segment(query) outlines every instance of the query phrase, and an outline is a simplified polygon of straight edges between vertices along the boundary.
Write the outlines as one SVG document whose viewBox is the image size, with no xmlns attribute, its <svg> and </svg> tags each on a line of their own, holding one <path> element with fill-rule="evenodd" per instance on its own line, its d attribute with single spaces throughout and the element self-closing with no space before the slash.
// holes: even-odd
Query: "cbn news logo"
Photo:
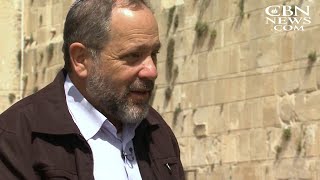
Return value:
<svg viewBox="0 0 320 180">
<path fill-rule="evenodd" d="M 267 14 L 266 20 L 266 24 L 272 24 L 275 31 L 280 31 L 278 32 L 287 31 L 304 31 L 304 25 L 312 24 L 311 23 L 310 10 L 309 6 L 302 7 L 286 5 L 275 5 L 271 6 L 268 6 L 265 10 L 266 16 Z"/>
</svg>

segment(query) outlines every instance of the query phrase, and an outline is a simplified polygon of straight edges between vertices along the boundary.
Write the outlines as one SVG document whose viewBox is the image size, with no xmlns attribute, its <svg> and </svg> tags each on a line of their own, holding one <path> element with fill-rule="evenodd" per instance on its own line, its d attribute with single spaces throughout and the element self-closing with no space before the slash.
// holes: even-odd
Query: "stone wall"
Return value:
<svg viewBox="0 0 320 180">
<path fill-rule="evenodd" d="M 320 109 L 318 105 L 320 101 L 320 70 L 317 52 L 320 52 L 320 2 L 315 0 L 286 1 L 282 0 L 162 0 L 152 2 L 160 27 L 162 46 L 158 60 L 159 75 L 152 105 L 162 114 L 177 136 L 181 150 L 181 156 L 187 176 L 187 180 L 232 180 L 275 180 L 294 179 L 315 180 L 320 179 L 319 157 L 320 153 Z M 24 33 L 25 44 L 22 62 L 23 66 L 21 73 L 15 63 L 5 64 L 14 61 L 19 48 L 1 52 L 1 56 L 15 54 L 10 57 L 1 58 L 0 71 L 3 75 L 0 81 L 6 80 L 7 87 L 0 87 L 0 101 L 8 101 L 6 97 L 10 91 L 26 96 L 40 89 L 52 80 L 57 72 L 63 65 L 61 47 L 63 20 L 72 0 L 24 0 Z M 276 4 L 280 5 L 287 4 L 302 7 L 310 6 L 311 24 L 305 26 L 304 31 L 275 32 L 266 22 L 265 8 Z M 14 38 L 19 45 L 19 33 L 11 35 L 10 40 Z M 7 31 L 12 33 L 20 29 L 13 26 Z M 5 68 L 12 66 L 10 72 Z M 18 81 L 22 82 L 20 87 Z M 16 9 L 12 8 L 15 14 Z"/>
<path fill-rule="evenodd" d="M 8 1 L 0 1 L 0 41 L 1 39 L 0 48 L 0 111 L 5 109 L 17 99 L 20 97 L 21 88 L 20 83 L 20 75 L 21 53 L 21 37 L 21 2 L 18 0 L 12 0 Z"/>
</svg>

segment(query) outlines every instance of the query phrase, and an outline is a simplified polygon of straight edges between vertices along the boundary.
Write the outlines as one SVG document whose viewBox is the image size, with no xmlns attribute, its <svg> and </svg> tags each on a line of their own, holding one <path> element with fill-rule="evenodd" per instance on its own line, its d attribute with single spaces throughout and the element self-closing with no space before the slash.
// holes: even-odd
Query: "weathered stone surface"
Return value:
<svg viewBox="0 0 320 180">
<path fill-rule="evenodd" d="M 302 179 L 306 179 L 311 180 L 312 178 L 311 172 L 308 170 L 309 166 L 309 165 L 306 160 L 302 159 L 293 160 L 289 159 L 287 160 L 283 160 L 280 162 L 275 170 L 275 175 L 277 179 L 297 179 L 295 178 Z"/>
<path fill-rule="evenodd" d="M 216 134 L 221 133 L 224 131 L 225 127 L 225 122 L 228 122 L 229 114 L 229 106 L 227 105 L 222 104 L 218 106 L 212 106 L 211 109 L 210 113 L 208 117 L 209 134 Z"/>
<path fill-rule="evenodd" d="M 252 130 L 250 133 L 250 156 L 251 160 L 263 160 L 267 158 L 267 135 L 265 130 L 261 129 L 256 129 L 258 130 Z"/>
<path fill-rule="evenodd" d="M 314 51 L 320 52 L 320 46 L 318 42 L 320 41 L 320 28 L 318 27 L 319 28 L 308 29 L 303 33 L 296 33 L 296 35 L 294 39 L 294 54 L 295 58 L 299 59 L 302 58 L 307 58 L 309 54 L 310 53 Z"/>
<path fill-rule="evenodd" d="M 207 67 L 208 77 L 213 77 L 221 75 L 236 73 L 240 72 L 240 51 L 238 46 L 234 46 L 224 50 L 211 51 L 213 52 L 208 54 L 209 58 L 207 60 Z"/>
<path fill-rule="evenodd" d="M 191 153 L 190 142 L 190 138 L 189 138 L 183 137 L 185 138 L 178 138 L 178 141 L 180 149 L 181 157 L 181 162 L 182 160 L 183 165 L 187 167 L 191 165 Z M 191 174 L 190 176 L 192 176 Z M 188 174 L 187 175 L 188 177 Z"/>
<path fill-rule="evenodd" d="M 222 144 L 223 151 L 221 153 L 222 163 L 236 163 L 237 161 L 238 143 L 238 136 L 230 134 L 231 135 L 223 135 L 221 140 L 223 145 Z"/>
<path fill-rule="evenodd" d="M 299 119 L 300 120 L 304 121 L 319 120 L 320 118 L 319 105 L 320 95 L 318 91 L 308 94 L 302 95 L 297 96 L 296 101 L 295 111 Z"/>
<path fill-rule="evenodd" d="M 249 165 L 239 165 L 241 164 L 237 165 L 233 171 L 232 176 L 234 178 L 238 180 L 256 180 L 261 178 L 261 169 L 260 171 L 259 166 Z"/>
<path fill-rule="evenodd" d="M 279 103 L 279 117 L 283 123 L 288 124 L 297 120 L 298 118 L 296 111 L 295 113 L 294 100 L 294 95 L 287 95 L 282 98 L 281 99 Z"/>
<path fill-rule="evenodd" d="M 21 30 L 20 26 L 21 20 L 21 2 L 16 0 L 14 1 L 4 1 L 0 3 L 0 38 L 2 42 L 0 45 L 0 95 L 0 112 L 4 111 L 11 104 L 8 98 L 9 94 L 11 94 L 18 98 L 20 94 L 20 73 L 19 75 L 20 69 L 19 65 L 21 65 L 21 56 L 19 57 L 21 50 Z"/>
<path fill-rule="evenodd" d="M 196 81 L 198 80 L 199 69 L 198 68 L 198 60 L 197 56 L 191 56 L 191 58 L 183 58 L 185 57 L 175 59 L 175 63 L 177 64 L 177 67 L 173 67 L 173 74 L 178 73 L 176 77 L 173 75 L 173 78 L 177 78 L 176 79 L 176 83 L 184 83 Z M 190 73 L 191 72 L 193 73 Z"/>
<path fill-rule="evenodd" d="M 239 162 L 243 162 L 250 161 L 251 159 L 251 155 L 250 136 L 250 132 L 246 131 L 242 131 L 239 135 L 238 147 L 239 147 L 238 153 L 238 157 L 237 157 Z"/>
<path fill-rule="evenodd" d="M 224 153 L 221 148 L 222 148 L 221 142 L 223 141 L 223 138 L 217 137 L 210 137 L 198 138 L 192 137 L 189 142 L 190 144 L 189 149 L 190 147 L 191 155 L 190 166 L 201 166 L 209 164 L 216 164 L 220 162 L 221 161 L 221 157 L 225 157 L 220 153 Z M 207 153 L 202 153 L 205 152 Z"/>
<path fill-rule="evenodd" d="M 240 122 L 241 122 L 243 117 L 242 113 L 244 108 L 244 102 L 242 101 L 238 102 L 236 102 L 228 104 L 229 108 L 229 118 L 227 118 L 225 122 L 225 126 L 227 129 L 228 130 L 236 130 L 240 129 Z"/>
<path fill-rule="evenodd" d="M 186 173 L 187 180 L 232 180 L 273 180 L 296 179 L 313 180 L 320 179 L 320 137 L 319 123 L 320 117 L 319 99 L 320 76 L 319 61 L 320 41 L 320 1 L 286 1 L 287 4 L 303 7 L 310 6 L 311 24 L 306 26 L 304 31 L 276 32 L 266 22 L 265 7 L 272 5 L 282 5 L 284 0 L 268 0 L 264 1 L 250 0 L 173 0 L 152 1 L 152 6 L 158 21 L 162 46 L 158 59 L 158 76 L 153 107 L 159 111 L 177 136 L 180 147 L 182 160 Z M 0 36 L 4 43 L 0 44 L 0 112 L 10 106 L 9 94 L 14 94 L 17 102 L 21 96 L 28 96 L 52 81 L 63 65 L 62 46 L 62 30 L 65 17 L 73 0 L 36 0 L 32 1 L 20 0 L 7 1 L 0 0 Z M 173 64 L 177 75 L 169 81 L 166 77 L 167 46 L 170 38 L 175 40 Z M 208 32 L 200 38 L 196 35 L 195 26 L 198 21 L 204 22 L 208 27 Z M 22 44 L 22 39 L 34 40 L 23 49 L 22 69 L 19 69 L 17 56 Z M 173 22 L 168 30 L 169 8 L 176 7 L 173 17 Z M 174 30 L 174 20 L 177 16 L 179 20 L 178 26 Z M 316 58 L 312 61 L 308 58 L 315 50 Z M 20 16 L 22 1 L 24 1 L 24 15 Z M 290 136 L 287 140 L 283 138 L 290 128 Z M 216 37 L 211 39 L 211 34 L 215 29 Z M 243 1 L 243 13 L 240 8 Z M 24 27 L 20 26 L 23 19 Z M 51 31 L 57 32 L 54 36 Z"/>
<path fill-rule="evenodd" d="M 224 21 L 224 43 L 225 45 L 229 45 L 234 43 L 238 43 L 247 41 L 249 37 L 249 22 L 247 18 L 242 19 L 242 20 L 237 17 L 236 18 L 228 19 Z"/>
<path fill-rule="evenodd" d="M 263 127 L 276 126 L 276 127 L 280 126 L 280 123 L 278 115 L 277 106 L 276 106 L 278 99 L 277 101 L 277 97 L 273 96 L 269 97 L 264 98 L 262 103 L 263 103 L 262 107 L 263 113 Z"/>
<path fill-rule="evenodd" d="M 209 73 L 207 66 L 208 68 L 207 58 L 208 60 L 208 54 L 206 51 L 205 53 L 199 54 L 198 57 L 198 74 L 199 80 L 207 79 L 208 75 L 208 71 Z"/>
<path fill-rule="evenodd" d="M 276 73 L 275 74 L 275 92 L 280 95 L 285 95 L 283 94 L 288 93 L 290 94 L 296 92 L 300 89 L 299 75 L 299 71 L 295 70 L 291 70 L 293 71 L 287 71 Z"/>
<path fill-rule="evenodd" d="M 267 73 L 265 74 L 249 76 L 246 77 L 246 98 L 251 98 L 260 97 L 269 96 L 274 94 L 274 83 L 273 76 L 271 73 Z"/>
</svg>

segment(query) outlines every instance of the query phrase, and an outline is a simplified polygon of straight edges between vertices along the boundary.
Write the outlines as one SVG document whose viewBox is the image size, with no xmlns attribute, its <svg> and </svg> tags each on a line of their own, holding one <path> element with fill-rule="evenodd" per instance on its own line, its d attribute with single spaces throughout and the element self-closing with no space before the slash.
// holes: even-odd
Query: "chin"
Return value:
<svg viewBox="0 0 320 180">
<path fill-rule="evenodd" d="M 127 106 L 124 108 L 122 113 L 118 113 L 120 114 L 120 118 L 123 124 L 124 123 L 138 123 L 145 119 L 148 113 L 150 108 L 149 104 L 145 103 L 147 104 L 139 105 Z"/>
</svg>

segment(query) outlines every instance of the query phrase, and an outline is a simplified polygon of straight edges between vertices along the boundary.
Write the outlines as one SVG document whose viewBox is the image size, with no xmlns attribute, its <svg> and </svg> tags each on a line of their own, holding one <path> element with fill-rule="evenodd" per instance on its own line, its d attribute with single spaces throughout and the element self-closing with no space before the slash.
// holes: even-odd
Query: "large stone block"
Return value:
<svg viewBox="0 0 320 180">
<path fill-rule="evenodd" d="M 315 27 L 317 28 L 308 29 L 303 32 L 299 32 L 295 34 L 294 43 L 294 56 L 296 59 L 307 58 L 310 53 L 314 51 L 320 52 L 320 44 L 318 43 L 320 40 L 320 29 L 319 27 Z"/>
<path fill-rule="evenodd" d="M 30 9 L 25 11 L 24 14 L 25 18 L 24 20 L 28 23 L 25 23 L 24 27 L 26 31 L 25 36 L 31 36 L 31 34 L 35 35 L 34 32 L 38 29 L 39 25 L 39 19 L 38 15 L 37 11 L 38 13 L 38 8 L 32 8 Z"/>
<path fill-rule="evenodd" d="M 224 105 L 222 104 L 218 106 L 214 106 L 210 109 L 212 109 L 208 120 L 209 134 L 218 134 L 223 132 L 226 131 L 225 122 L 228 122 L 229 116 L 229 108 L 228 104 Z"/>
<path fill-rule="evenodd" d="M 250 44 L 249 47 L 249 52 L 247 61 L 251 61 L 253 63 L 246 63 L 244 64 L 249 64 L 256 65 L 256 67 L 249 67 L 249 69 L 254 68 L 259 68 L 278 64 L 281 62 L 280 51 L 281 40 L 281 36 L 279 36 L 273 35 L 275 36 L 270 36 L 253 40 Z"/>
<path fill-rule="evenodd" d="M 220 80 L 216 80 L 214 86 L 214 90 L 215 104 L 222 104 L 228 102 L 228 96 L 225 92 L 228 87 L 229 84 L 227 79 L 224 79 Z"/>
<path fill-rule="evenodd" d="M 221 120 L 217 119 L 215 119 L 216 115 L 215 112 L 216 107 L 212 106 L 210 106 L 208 107 L 198 108 L 193 111 L 193 122 L 195 126 L 194 127 L 194 133 L 193 135 L 197 136 L 197 134 L 201 136 L 207 136 L 209 132 L 208 131 L 210 126 L 215 126 L 219 124 L 220 123 L 214 123 Z M 200 134 L 196 132 L 198 126 L 203 126 L 203 132 Z M 200 128 L 199 130 L 201 130 Z"/>
<path fill-rule="evenodd" d="M 35 30 L 39 28 L 40 27 L 48 27 L 50 25 L 51 21 L 47 20 L 52 16 L 52 11 L 50 6 L 46 6 L 42 7 L 38 7 L 36 13 L 37 11 L 37 13 L 34 17 L 35 24 L 37 28 Z M 29 25 L 28 23 L 27 25 Z"/>
<path fill-rule="evenodd" d="M 184 9 L 185 13 L 183 14 L 187 17 L 192 16 L 198 13 L 198 6 L 196 6 L 196 2 L 194 1 L 189 0 L 185 0 L 183 5 L 182 5 Z"/>
<path fill-rule="evenodd" d="M 201 106 L 205 106 L 214 105 L 215 103 L 215 99 L 214 101 L 215 96 L 214 92 L 215 86 L 215 82 L 213 81 L 200 81 L 198 84 L 199 89 L 197 98 L 199 98 L 199 105 Z"/>
<path fill-rule="evenodd" d="M 208 77 L 215 77 L 221 75 L 236 73 L 240 72 L 240 51 L 239 46 L 232 46 L 232 47 L 210 52 L 208 54 L 207 63 L 207 67 Z"/>
<path fill-rule="evenodd" d="M 266 74 L 261 74 L 250 76 L 246 76 L 246 98 L 253 98 L 258 97 L 269 96 L 274 94 L 274 85 L 273 74 L 269 73 L 264 73 Z"/>
<path fill-rule="evenodd" d="M 189 142 L 193 146 L 190 146 L 191 156 L 190 166 L 201 166 L 209 164 L 214 164 L 219 163 L 221 159 L 221 154 L 219 153 L 224 152 L 220 150 L 222 150 L 220 137 L 214 137 L 196 138 L 192 137 Z M 223 142 L 225 142 L 226 141 L 221 141 Z"/>
<path fill-rule="evenodd" d="M 278 166 L 275 169 L 275 173 L 276 179 L 306 179 L 310 180 L 312 179 L 312 175 L 309 169 L 310 165 L 305 159 L 287 159 L 279 162 Z"/>
<path fill-rule="evenodd" d="M 258 130 L 252 130 L 250 133 L 250 154 L 251 160 L 266 160 L 267 158 L 267 154 L 268 150 L 267 145 L 267 134 L 265 130 L 261 129 L 256 129 Z"/>
<path fill-rule="evenodd" d="M 209 56 L 208 57 L 208 52 L 205 52 L 198 55 L 198 76 L 199 80 L 207 79 L 208 75 L 208 70 L 207 70 L 208 65 L 207 60 Z"/>
<path fill-rule="evenodd" d="M 166 112 L 170 112 L 172 108 L 172 104 L 170 100 L 166 98 L 166 88 L 160 87 L 162 88 L 159 88 L 155 89 L 155 94 L 154 99 L 152 105 L 158 112 L 162 113 Z"/>
<path fill-rule="evenodd" d="M 198 17 L 202 19 L 203 21 L 207 21 L 208 22 L 217 20 L 220 17 L 215 15 L 218 15 L 216 14 L 219 6 L 219 1 L 215 0 L 209 0 L 211 1 L 205 0 L 204 1 L 200 1 L 198 9 L 199 10 L 198 15 Z"/>
<path fill-rule="evenodd" d="M 318 2 L 316 1 L 305 1 L 299 6 L 303 9 L 306 9 L 308 5 L 309 7 L 309 16 L 311 19 L 311 23 L 309 24 L 304 25 L 304 29 L 313 28 L 311 27 L 316 26 L 320 24 L 320 17 L 319 19 L 317 15 L 320 13 L 320 6 Z M 305 15 L 301 16 L 304 17 L 308 17 Z"/>
<path fill-rule="evenodd" d="M 279 117 L 282 123 L 289 124 L 296 121 L 298 119 L 297 114 L 296 114 L 294 105 L 295 103 L 295 97 L 292 93 L 292 95 L 286 95 L 280 98 L 279 101 L 278 105 L 279 109 Z"/>
<path fill-rule="evenodd" d="M 185 171 L 185 176 L 186 180 L 197 180 L 196 177 L 196 171 Z"/>
<path fill-rule="evenodd" d="M 274 126 L 279 127 L 280 125 L 280 123 L 278 115 L 277 106 L 278 102 L 277 97 L 273 96 L 269 96 L 271 97 L 267 97 L 263 98 L 263 103 L 262 107 L 263 109 L 263 127 L 267 127 Z"/>
<path fill-rule="evenodd" d="M 191 139 L 187 137 L 185 138 L 177 138 L 179 145 L 181 157 L 181 160 L 184 167 L 186 167 L 190 166 L 191 162 L 190 163 L 191 158 L 190 153 L 191 153 L 190 148 L 191 150 L 190 145 L 190 140 L 188 139 Z"/>
<path fill-rule="evenodd" d="M 229 71 L 228 71 L 230 74 L 235 73 L 239 73 L 240 71 L 240 46 L 236 45 L 238 46 L 231 46 L 229 50 L 230 51 L 226 53 L 229 54 Z"/>
<path fill-rule="evenodd" d="M 295 109 L 294 109 L 300 121 L 306 121 L 319 120 L 320 118 L 319 104 L 320 100 L 320 92 L 318 91 L 316 91 L 309 94 L 301 95 L 297 96 L 295 102 Z"/>
<path fill-rule="evenodd" d="M 244 130 L 239 133 L 238 149 L 239 147 L 237 159 L 240 162 L 246 162 L 251 160 L 251 154 L 250 137 L 250 132 L 248 130 Z"/>
<path fill-rule="evenodd" d="M 312 63 L 308 63 L 307 67 L 300 70 L 300 89 L 298 90 L 309 92 L 316 91 L 317 89 L 317 82 L 316 71 Z"/>
<path fill-rule="evenodd" d="M 226 19 L 228 17 L 230 9 L 230 0 L 223 0 L 225 1 L 216 0 L 215 2 L 217 3 L 213 3 L 213 5 L 216 4 L 215 8 L 214 11 L 215 9 L 213 16 L 218 18 L 216 18 L 217 20 Z"/>
<path fill-rule="evenodd" d="M 156 80 L 156 85 L 159 86 L 163 86 L 169 83 L 167 82 L 166 77 L 166 63 L 162 61 L 163 62 L 158 62 L 157 65 L 158 76 Z"/>
<path fill-rule="evenodd" d="M 214 104 L 220 104 L 227 103 L 244 99 L 245 97 L 245 87 L 244 89 L 245 83 L 245 78 L 241 77 L 239 78 L 229 78 L 213 81 L 211 81 L 211 86 L 215 87 L 214 88 L 213 95 L 214 93 Z"/>
<path fill-rule="evenodd" d="M 314 67 L 314 71 L 316 71 L 316 76 L 317 86 L 319 90 L 320 84 L 320 67 Z"/>
<path fill-rule="evenodd" d="M 191 110 L 176 110 L 173 112 L 165 113 L 164 112 L 163 117 L 167 123 L 173 130 L 177 138 L 184 137 L 190 137 L 194 135 L 194 131 L 195 125 L 193 119 L 193 111 Z"/>
<path fill-rule="evenodd" d="M 191 57 L 188 55 L 192 55 L 195 49 L 194 48 L 195 32 L 193 28 L 189 29 L 187 29 L 178 32 L 173 35 L 175 41 L 174 54 L 175 57 L 182 57 L 186 56 Z M 166 49 L 166 47 L 163 48 Z"/>
<path fill-rule="evenodd" d="M 34 67 L 36 63 L 37 56 L 36 49 L 32 48 L 33 49 L 29 49 L 25 51 L 24 56 L 23 69 L 24 73 L 29 73 L 34 71 Z"/>
<path fill-rule="evenodd" d="M 254 11 L 258 9 L 258 10 L 263 11 L 261 10 L 259 9 L 263 9 L 264 11 L 264 7 L 266 7 L 266 1 L 262 1 L 250 0 L 245 0 L 244 3 L 245 3 L 244 10 L 246 12 L 250 11 Z"/>
<path fill-rule="evenodd" d="M 286 71 L 275 73 L 275 90 L 276 94 L 283 95 L 286 93 L 293 94 L 291 93 L 297 92 L 300 88 L 300 78 L 299 76 L 300 74 L 298 70 L 293 70 L 291 71 Z"/>
<path fill-rule="evenodd" d="M 197 167 L 196 175 L 196 179 L 199 180 L 209 180 L 211 175 L 212 175 L 212 167 L 208 166 L 202 166 L 198 168 Z"/>
<path fill-rule="evenodd" d="M 198 94 L 200 90 L 199 86 L 199 83 L 189 83 L 187 84 L 183 84 L 182 87 L 181 92 L 182 92 L 180 96 L 181 96 L 181 104 L 182 108 L 195 108 L 199 106 L 200 105 L 200 101 L 201 99 L 197 96 L 194 95 L 197 94 Z"/>
<path fill-rule="evenodd" d="M 253 61 L 251 57 L 251 50 L 250 43 L 242 43 L 240 46 L 240 70 L 241 72 L 254 69 L 257 67 L 256 61 Z"/>
<path fill-rule="evenodd" d="M 175 79 L 176 84 L 177 83 L 186 83 L 196 81 L 199 79 L 198 76 L 199 72 L 198 67 L 198 57 L 197 55 L 193 55 L 188 58 L 189 57 L 183 57 L 175 59 L 175 64 L 178 65 L 173 67 L 173 73 L 172 71 L 173 77 L 171 78 Z M 177 75 L 175 78 L 175 74 L 177 73 Z"/>
<path fill-rule="evenodd" d="M 75 1 L 73 0 L 64 0 L 62 1 L 63 5 L 63 19 L 66 17 L 67 13 L 69 10 L 71 6 Z M 60 22 L 64 24 L 64 19 L 63 21 Z"/>
<path fill-rule="evenodd" d="M 222 142 L 223 144 L 222 149 L 223 149 L 221 153 L 222 163 L 235 163 L 237 162 L 238 142 L 238 136 L 231 134 L 227 134 L 229 135 L 223 135 L 222 138 Z"/>
<path fill-rule="evenodd" d="M 262 111 L 262 104 L 261 99 L 251 99 L 253 100 L 249 100 L 245 101 L 244 105 L 242 110 L 241 117 L 239 124 L 239 127 L 242 129 L 247 129 L 259 127 L 262 127 L 263 116 Z"/>
<path fill-rule="evenodd" d="M 230 177 L 228 173 L 228 167 L 217 165 L 216 165 L 213 170 L 211 174 L 209 175 L 208 180 L 222 180 L 226 179 Z"/>
<path fill-rule="evenodd" d="M 233 178 L 234 176 L 234 179 L 241 180 L 259 180 L 263 178 L 262 175 L 261 168 L 260 170 L 259 166 L 255 165 L 242 164 L 238 164 L 234 169 L 232 175 Z"/>
<path fill-rule="evenodd" d="M 320 154 L 320 142 L 319 138 L 318 138 L 320 134 L 319 127 L 319 123 L 314 123 L 316 124 L 305 125 L 300 135 L 301 137 L 302 135 L 301 139 L 297 139 L 300 141 L 297 141 L 297 145 L 301 146 L 303 152 L 303 150 L 306 151 L 301 153 L 305 153 L 306 156 L 313 156 L 318 157 Z"/>
<path fill-rule="evenodd" d="M 54 45 L 54 57 L 56 58 L 53 58 L 52 65 L 56 66 L 57 65 L 64 66 L 64 62 L 62 50 L 63 42 L 62 40 L 57 38 L 58 39 L 56 39 L 53 41 Z"/>
<path fill-rule="evenodd" d="M 242 42 L 249 40 L 249 22 L 247 18 L 245 18 L 241 20 L 238 18 L 232 18 L 230 19 L 224 20 L 224 45 L 229 45 Z"/>
<path fill-rule="evenodd" d="M 293 61 L 294 57 L 294 38 L 295 33 L 293 32 L 289 32 L 282 36 L 281 35 L 280 44 L 280 58 L 282 63 L 284 63 L 288 62 Z"/>
<path fill-rule="evenodd" d="M 57 3 L 53 5 L 52 5 L 51 9 L 55 10 L 54 11 L 54 15 L 51 16 L 52 20 L 51 18 L 51 24 L 52 26 L 57 24 L 61 24 L 61 22 L 62 22 L 64 18 L 63 9 L 63 4 L 64 3 L 60 2 L 58 3 Z"/>
<path fill-rule="evenodd" d="M 242 101 L 238 101 L 240 102 L 236 102 L 228 104 L 229 106 L 229 118 L 227 118 L 225 124 L 226 130 L 238 130 L 240 127 L 240 122 L 242 121 L 244 106 L 244 102 Z"/>
<path fill-rule="evenodd" d="M 50 30 L 50 29 L 46 27 L 42 27 L 38 29 L 37 28 L 35 35 L 36 33 L 35 37 L 35 41 L 39 44 L 44 44 L 49 41 L 51 37 Z"/>
</svg>

